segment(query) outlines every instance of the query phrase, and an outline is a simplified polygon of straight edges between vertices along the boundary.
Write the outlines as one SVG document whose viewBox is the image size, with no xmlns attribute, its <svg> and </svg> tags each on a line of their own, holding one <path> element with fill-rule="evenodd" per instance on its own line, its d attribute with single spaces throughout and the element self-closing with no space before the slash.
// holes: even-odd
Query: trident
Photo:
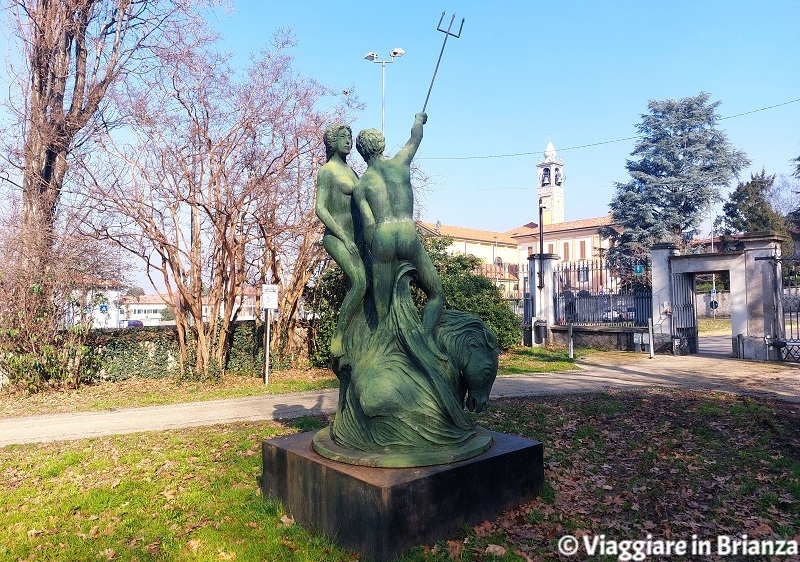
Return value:
<svg viewBox="0 0 800 562">
<path fill-rule="evenodd" d="M 445 37 L 434 72 L 432 79 L 423 108 L 422 112 L 425 112 L 429 98 L 438 70 L 448 37 L 452 36 L 459 39 L 464 23 L 465 19 L 462 19 L 458 34 L 451 33 L 451 29 L 455 18 L 455 14 L 453 14 L 452 18 L 447 30 L 441 29 L 441 24 L 445 16 L 445 12 L 442 12 L 439 24 L 437 26 L 438 31 L 445 33 Z"/>
</svg>

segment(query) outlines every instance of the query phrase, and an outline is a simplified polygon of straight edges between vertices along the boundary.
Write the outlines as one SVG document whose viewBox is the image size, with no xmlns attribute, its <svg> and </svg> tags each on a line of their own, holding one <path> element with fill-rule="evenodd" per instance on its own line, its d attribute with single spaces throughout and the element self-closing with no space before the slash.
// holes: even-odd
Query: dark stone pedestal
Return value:
<svg viewBox="0 0 800 562">
<path fill-rule="evenodd" d="M 342 547 L 357 551 L 370 560 L 389 561 L 412 547 L 456 536 L 465 524 L 472 526 L 532 499 L 540 492 L 544 480 L 543 445 L 537 441 L 491 432 L 494 442 L 488 451 L 474 458 L 450 464 L 415 468 L 376 468 L 344 464 L 320 456 L 310 447 L 314 431 L 265 441 L 262 445 L 263 474 L 260 480 L 263 496 L 278 498 L 295 520 L 311 530 L 336 539 Z"/>
</svg>

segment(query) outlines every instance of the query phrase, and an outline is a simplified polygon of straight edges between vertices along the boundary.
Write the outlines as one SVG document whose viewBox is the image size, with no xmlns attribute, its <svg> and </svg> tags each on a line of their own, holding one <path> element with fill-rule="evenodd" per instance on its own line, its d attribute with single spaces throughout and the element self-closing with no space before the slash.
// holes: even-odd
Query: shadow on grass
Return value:
<svg viewBox="0 0 800 562">
<path fill-rule="evenodd" d="M 288 429 L 294 430 L 300 432 L 318 430 L 327 426 L 329 422 L 329 414 L 325 411 L 323 406 L 324 398 L 320 395 L 313 405 L 301 404 L 275 404 L 272 413 L 275 421 Z"/>
</svg>

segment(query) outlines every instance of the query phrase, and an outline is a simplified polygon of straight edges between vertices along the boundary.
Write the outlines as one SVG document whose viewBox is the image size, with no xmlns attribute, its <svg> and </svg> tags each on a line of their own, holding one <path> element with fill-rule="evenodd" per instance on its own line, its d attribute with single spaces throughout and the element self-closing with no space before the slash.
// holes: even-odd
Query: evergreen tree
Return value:
<svg viewBox="0 0 800 562">
<path fill-rule="evenodd" d="M 786 221 L 788 226 L 794 229 L 800 229 L 800 206 L 792 210 L 788 213 L 786 217 Z M 800 156 L 789 161 L 795 165 L 795 170 L 792 175 L 796 178 L 800 179 Z"/>
<path fill-rule="evenodd" d="M 615 223 L 621 230 L 606 227 L 600 231 L 615 243 L 608 253 L 610 263 L 618 267 L 624 267 L 643 262 L 649 255 L 651 244 L 659 242 L 687 243 L 683 235 L 699 227 L 703 212 L 719 195 L 719 188 L 729 183 L 749 162 L 745 154 L 731 146 L 724 131 L 717 130 L 719 101 L 710 103 L 708 93 L 703 92 L 696 96 L 675 100 L 649 101 L 648 106 L 649 113 L 643 115 L 637 130 L 641 137 L 625 166 L 632 178 L 626 183 L 616 183 L 616 192 L 610 204 L 611 212 Z"/>
<path fill-rule="evenodd" d="M 775 181 L 775 175 L 768 176 L 763 169 L 759 175 L 751 174 L 751 179 L 746 182 L 740 182 L 737 187 L 730 195 L 728 201 L 723 204 L 723 215 L 716 221 L 722 235 L 728 235 L 769 230 L 783 232 L 785 228 L 785 222 L 783 217 L 773 209 L 769 202 L 769 197 Z"/>
</svg>

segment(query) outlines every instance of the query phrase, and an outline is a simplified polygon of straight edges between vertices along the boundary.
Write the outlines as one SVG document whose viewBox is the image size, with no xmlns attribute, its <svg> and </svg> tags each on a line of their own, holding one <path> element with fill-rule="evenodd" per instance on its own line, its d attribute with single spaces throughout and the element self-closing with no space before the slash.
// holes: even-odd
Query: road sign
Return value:
<svg viewBox="0 0 800 562">
<path fill-rule="evenodd" d="M 107 314 L 109 310 L 108 304 L 104 304 L 106 303 L 100 305 L 100 313 L 103 314 Z"/>
<path fill-rule="evenodd" d="M 637 276 L 642 276 L 644 272 L 644 266 L 640 264 L 636 264 L 638 265 L 634 265 L 634 274 Z"/>
<path fill-rule="evenodd" d="M 261 306 L 261 310 L 274 309 L 278 309 L 278 285 L 270 284 L 262 284 Z"/>
<path fill-rule="evenodd" d="M 712 296 L 713 295 L 717 294 L 717 290 L 716 289 L 712 289 L 711 292 Z"/>
<path fill-rule="evenodd" d="M 718 303 L 716 300 L 712 300 L 711 302 L 710 300 L 710 308 L 713 309 L 717 309 L 718 307 Z"/>
</svg>

